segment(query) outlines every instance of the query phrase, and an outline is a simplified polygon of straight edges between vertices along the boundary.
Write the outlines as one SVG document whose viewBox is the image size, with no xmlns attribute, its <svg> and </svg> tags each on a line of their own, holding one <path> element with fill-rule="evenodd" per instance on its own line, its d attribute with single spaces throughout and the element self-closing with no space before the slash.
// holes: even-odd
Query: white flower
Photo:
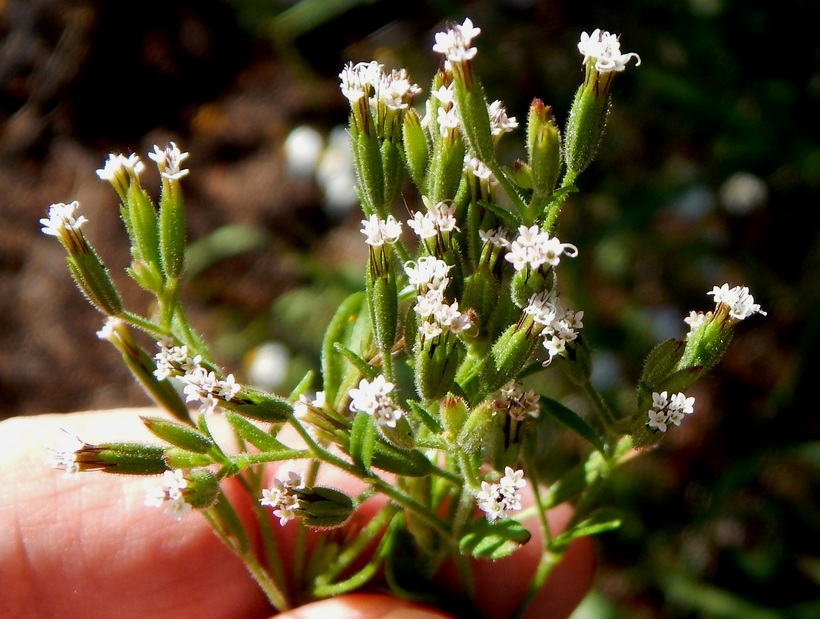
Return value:
<svg viewBox="0 0 820 619">
<path fill-rule="evenodd" d="M 402 410 L 397 408 L 389 394 L 394 390 L 394 384 L 387 381 L 383 375 L 378 375 L 372 382 L 365 379 L 361 380 L 358 387 L 348 390 L 351 401 L 349 407 L 352 412 L 361 412 L 371 415 L 378 425 L 383 425 L 393 428 L 402 416 Z"/>
<path fill-rule="evenodd" d="M 492 184 L 498 183 L 488 166 L 481 161 L 477 157 L 473 156 L 465 153 L 463 169 L 464 172 L 472 175 L 480 180 L 485 180 Z"/>
<path fill-rule="evenodd" d="M 647 412 L 648 418 L 647 427 L 653 428 L 657 431 L 666 432 L 668 428 L 668 424 L 679 426 L 685 415 L 693 414 L 694 397 L 687 397 L 682 393 L 677 393 L 669 397 L 667 391 L 652 393 L 653 404 L 651 409 Z"/>
<path fill-rule="evenodd" d="M 518 123 L 515 117 L 508 117 L 506 110 L 501 101 L 497 100 L 488 105 L 488 112 L 490 119 L 491 132 L 493 136 L 499 136 L 505 133 L 511 132 L 518 127 Z"/>
<path fill-rule="evenodd" d="M 151 507 L 162 507 L 164 513 L 173 517 L 178 521 L 193 508 L 187 503 L 183 492 L 188 483 L 181 468 L 173 471 L 164 471 L 161 484 L 147 490 L 144 505 Z"/>
<path fill-rule="evenodd" d="M 131 176 L 138 177 L 145 167 L 138 155 L 134 154 L 127 157 L 121 154 L 116 155 L 112 153 L 108 157 L 102 169 L 95 170 L 97 175 L 101 180 L 112 182 L 117 181 L 119 176 L 124 172 Z"/>
<path fill-rule="evenodd" d="M 63 231 L 78 231 L 87 220 L 84 216 L 75 217 L 74 213 L 80 205 L 76 200 L 68 204 L 60 203 L 52 204 L 49 209 L 48 218 L 43 218 L 38 221 L 43 225 L 42 232 L 47 235 L 60 236 Z"/>
<path fill-rule="evenodd" d="M 415 262 L 407 262 L 404 266 L 410 285 L 419 288 L 421 292 L 425 292 L 429 289 L 436 290 L 444 290 L 449 282 L 448 273 L 452 266 L 441 260 L 431 256 L 422 256 Z"/>
<path fill-rule="evenodd" d="M 75 477 L 80 471 L 80 465 L 77 459 L 79 452 L 87 446 L 80 438 L 64 429 L 62 429 L 64 434 L 58 445 L 48 448 L 48 454 L 46 462 L 51 468 L 64 471 L 64 477 Z"/>
<path fill-rule="evenodd" d="M 526 417 L 538 418 L 540 414 L 540 408 L 538 404 L 540 396 L 531 390 L 523 391 L 523 385 L 513 379 L 504 385 L 499 391 L 498 395 L 493 398 L 492 402 L 494 411 L 503 412 L 518 422 L 525 421 Z"/>
<path fill-rule="evenodd" d="M 548 264 L 552 267 L 558 266 L 561 256 L 576 257 L 578 253 L 577 247 L 568 243 L 562 243 L 555 237 L 550 237 L 547 232 L 543 232 L 536 226 L 519 226 L 519 236 L 510 245 L 510 249 L 504 258 L 512 263 L 517 272 L 528 266 L 532 269 L 537 269 L 544 264 Z"/>
<path fill-rule="evenodd" d="M 476 495 L 478 508 L 485 512 L 487 519 L 491 522 L 509 517 L 510 512 L 522 510 L 521 495 L 518 491 L 526 486 L 526 482 L 523 478 L 523 470 L 515 470 L 508 466 L 505 470 L 505 474 L 497 483 L 481 482 L 481 489 Z"/>
<path fill-rule="evenodd" d="M 635 58 L 637 67 L 642 63 L 637 53 L 621 54 L 620 45 L 617 35 L 597 29 L 590 34 L 582 32 L 578 46 L 579 52 L 584 56 L 583 61 L 585 65 L 589 59 L 595 60 L 595 68 L 599 73 L 618 72 L 623 71 L 630 59 Z"/>
<path fill-rule="evenodd" d="M 768 314 L 761 310 L 759 304 L 754 303 L 754 299 L 747 287 L 743 287 L 737 286 L 731 289 L 727 283 L 720 287 L 715 286 L 712 291 L 707 293 L 714 296 L 716 305 L 726 305 L 729 310 L 729 315 L 736 320 L 743 320 L 756 313 L 766 316 Z"/>
<path fill-rule="evenodd" d="M 455 24 L 445 32 L 436 33 L 435 38 L 436 42 L 432 49 L 438 53 L 444 54 L 450 62 L 461 62 L 470 60 L 476 55 L 477 51 L 475 47 L 470 47 L 473 38 L 477 36 L 481 32 L 479 28 L 474 27 L 470 19 L 467 17 L 461 25 Z"/>
<path fill-rule="evenodd" d="M 439 132 L 442 137 L 448 137 L 449 134 L 459 126 L 459 118 L 454 105 L 447 108 L 440 106 L 437 111 L 437 115 L 436 120 L 439 127 Z"/>
<path fill-rule="evenodd" d="M 273 514 L 278 517 L 282 526 L 296 517 L 295 510 L 299 509 L 299 500 L 298 495 L 295 491 L 301 489 L 303 485 L 301 476 L 293 471 L 289 471 L 287 480 L 274 479 L 273 484 L 271 488 L 262 490 L 262 497 L 259 501 L 261 505 L 274 508 Z"/>
<path fill-rule="evenodd" d="M 185 152 L 181 152 L 174 142 L 170 142 L 168 146 L 164 149 L 160 149 L 158 145 L 154 145 L 154 153 L 149 153 L 148 157 L 156 162 L 162 177 L 172 180 L 178 180 L 187 175 L 189 170 L 180 168 L 182 161 L 189 157 L 189 153 Z"/>
<path fill-rule="evenodd" d="M 360 231 L 366 236 L 366 243 L 372 246 L 382 246 L 385 242 L 390 243 L 396 242 L 401 234 L 403 225 L 390 214 L 386 220 L 380 220 L 377 215 L 371 215 L 368 220 L 362 220 L 363 227 Z"/>
<path fill-rule="evenodd" d="M 486 230 L 479 230 L 479 236 L 482 242 L 491 244 L 501 249 L 510 247 L 510 242 L 508 237 L 509 233 L 508 231 L 502 228 Z"/>
</svg>

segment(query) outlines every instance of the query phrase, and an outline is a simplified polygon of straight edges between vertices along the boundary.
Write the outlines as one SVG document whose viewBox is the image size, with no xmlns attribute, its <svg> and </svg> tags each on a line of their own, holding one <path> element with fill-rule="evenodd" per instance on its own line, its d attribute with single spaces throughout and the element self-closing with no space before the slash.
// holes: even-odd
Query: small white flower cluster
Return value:
<svg viewBox="0 0 820 619">
<path fill-rule="evenodd" d="M 441 260 L 431 256 L 421 256 L 416 262 L 411 261 L 407 262 L 404 266 L 410 285 L 416 287 L 419 294 L 425 294 L 430 290 L 437 290 L 443 293 L 450 281 L 448 273 L 452 266 Z"/>
<path fill-rule="evenodd" d="M 508 466 L 505 470 L 505 474 L 497 483 L 481 482 L 481 489 L 476 495 L 477 505 L 486 515 L 487 519 L 491 522 L 509 517 L 510 512 L 522 510 L 520 490 L 528 484 L 523 478 L 523 470 L 515 470 Z"/>
<path fill-rule="evenodd" d="M 668 424 L 679 426 L 685 415 L 693 414 L 694 397 L 686 397 L 684 393 L 678 393 L 667 398 L 667 390 L 660 393 L 653 392 L 652 396 L 653 400 L 653 406 L 648 412 L 648 416 L 649 420 L 647 426 L 661 432 L 666 432 L 668 428 Z"/>
<path fill-rule="evenodd" d="M 714 286 L 712 291 L 706 294 L 713 295 L 716 306 L 723 305 L 727 307 L 729 316 L 736 321 L 741 321 L 757 313 L 766 316 L 767 312 L 760 309 L 760 305 L 754 302 L 754 298 L 749 292 L 748 287 L 739 287 L 729 288 L 728 283 L 720 287 Z M 692 310 L 683 321 L 690 327 L 686 336 L 686 340 L 705 323 L 714 317 L 714 311 L 702 312 Z"/>
<path fill-rule="evenodd" d="M 109 181 L 113 183 L 118 181 L 118 177 L 124 172 L 130 176 L 138 177 L 144 169 L 144 165 L 137 154 L 132 154 L 128 156 L 121 154 L 116 154 L 110 153 L 102 169 L 95 170 L 97 175 L 101 180 Z"/>
<path fill-rule="evenodd" d="M 406 109 L 421 90 L 419 86 L 411 82 L 405 69 L 394 70 L 389 73 L 384 72 L 383 65 L 375 61 L 365 63 L 347 63 L 339 75 L 341 92 L 352 104 L 367 97 L 370 110 L 375 111 L 380 103 L 393 110 L 399 110 Z"/>
<path fill-rule="evenodd" d="M 557 237 L 550 237 L 548 233 L 540 230 L 538 226 L 527 227 L 522 225 L 518 229 L 519 235 L 510 245 L 510 249 L 505 258 L 512 263 L 517 272 L 529 266 L 532 270 L 536 270 L 544 264 L 548 264 L 552 267 L 559 265 L 562 254 L 574 258 L 578 253 L 576 246 L 568 243 L 561 243 Z"/>
<path fill-rule="evenodd" d="M 531 296 L 523 312 L 533 317 L 533 321 L 545 327 L 540 333 L 544 338 L 543 345 L 549 355 L 549 359 L 544 362 L 544 366 L 549 365 L 555 356 L 566 356 L 568 344 L 577 339 L 578 332 L 583 326 L 583 318 L 584 312 L 566 309 L 552 291 L 543 291 Z"/>
<path fill-rule="evenodd" d="M 46 461 L 51 468 L 64 471 L 64 477 L 75 477 L 80 471 L 80 466 L 77 460 L 77 456 L 81 449 L 88 447 L 79 437 L 63 429 L 64 435 L 58 446 L 48 447 L 48 455 Z"/>
<path fill-rule="evenodd" d="M 366 379 L 361 380 L 358 387 L 348 390 L 351 401 L 349 407 L 352 412 L 362 412 L 372 416 L 377 424 L 394 428 L 397 422 L 402 416 L 402 410 L 396 406 L 390 394 L 394 388 L 394 384 L 387 381 L 383 375 L 379 375 L 371 382 Z"/>
<path fill-rule="evenodd" d="M 438 100 L 440 104 L 437 109 L 436 116 L 436 122 L 438 126 L 440 135 L 445 138 L 458 128 L 460 123 L 455 102 L 453 84 L 440 87 L 431 93 L 432 97 Z M 431 115 L 432 100 L 428 100 L 426 104 L 426 113 L 421 122 L 422 127 L 429 127 Z"/>
<path fill-rule="evenodd" d="M 301 476 L 291 470 L 288 474 L 288 479 L 284 481 L 277 479 L 273 479 L 273 484 L 271 488 L 262 490 L 262 497 L 259 501 L 261 505 L 274 508 L 273 514 L 278 517 L 281 525 L 285 524 L 296 517 L 295 510 L 299 509 L 299 499 L 295 490 L 301 489 L 303 485 Z"/>
<path fill-rule="evenodd" d="M 463 170 L 465 174 L 471 175 L 480 180 L 486 180 L 489 184 L 493 185 L 497 184 L 497 180 L 492 173 L 488 166 L 471 153 L 466 153 L 464 159 Z"/>
<path fill-rule="evenodd" d="M 715 286 L 712 291 L 706 294 L 713 295 L 716 305 L 725 304 L 729 309 L 729 315 L 736 320 L 741 321 L 757 313 L 765 316 L 767 313 L 761 310 L 759 304 L 754 303 L 754 298 L 749 292 L 748 287 L 737 286 L 730 289 L 728 283 L 720 287 Z"/>
<path fill-rule="evenodd" d="M 155 144 L 153 153 L 149 153 L 148 157 L 155 161 L 158 167 L 162 177 L 171 180 L 178 180 L 187 175 L 190 170 L 181 168 L 181 164 L 190 154 L 186 152 L 181 152 L 174 142 L 170 142 L 166 149 L 161 149 Z"/>
<path fill-rule="evenodd" d="M 42 218 L 39 220 L 42 225 L 42 232 L 47 235 L 58 236 L 64 231 L 78 231 L 87 220 L 84 216 L 75 217 L 75 212 L 79 206 L 78 201 L 74 201 L 68 204 L 60 203 L 52 204 L 49 209 L 48 218 Z"/>
<path fill-rule="evenodd" d="M 379 219 L 377 215 L 372 215 L 366 220 L 362 220 L 363 228 L 359 231 L 366 236 L 366 243 L 371 246 L 376 247 L 383 246 L 385 242 L 390 243 L 396 242 L 401 234 L 402 230 L 402 223 L 396 220 L 392 215 L 388 215 L 386 220 Z"/>
<path fill-rule="evenodd" d="M 429 210 L 423 213 L 419 211 L 414 214 L 413 219 L 408 220 L 408 225 L 415 233 L 422 240 L 435 237 L 441 233 L 448 233 L 454 230 L 458 231 L 457 222 L 454 215 L 456 207 L 455 203 L 439 202 L 433 206 L 426 197 L 422 197 L 423 201 Z"/>
<path fill-rule="evenodd" d="M 518 120 L 514 117 L 509 117 L 505 108 L 501 101 L 496 100 L 487 106 L 490 120 L 491 134 L 494 136 L 499 136 L 511 132 L 518 127 Z"/>
<path fill-rule="evenodd" d="M 577 50 L 584 56 L 582 63 L 586 64 L 589 59 L 593 59 L 595 63 L 595 68 L 599 73 L 620 72 L 624 70 L 627 64 L 632 58 L 636 58 L 636 66 L 642 64 L 639 55 L 635 53 L 622 54 L 620 50 L 620 43 L 617 35 L 596 28 L 591 34 L 582 31 Z"/>
<path fill-rule="evenodd" d="M 509 238 L 509 231 L 500 227 L 496 229 L 484 230 L 479 230 L 479 236 L 483 243 L 489 243 L 500 249 L 505 249 L 509 248 L 511 244 Z"/>
<path fill-rule="evenodd" d="M 461 62 L 468 61 L 475 57 L 477 50 L 475 47 L 471 47 L 472 39 L 480 34 L 481 30 L 473 25 L 472 21 L 467 17 L 461 25 L 455 24 L 446 31 L 435 34 L 435 43 L 432 49 L 436 52 L 445 55 L 448 61 L 453 62 Z"/>
<path fill-rule="evenodd" d="M 414 310 L 422 320 L 419 330 L 423 335 L 425 339 L 433 339 L 442 334 L 451 332 L 457 334 L 472 326 L 469 316 L 459 311 L 457 301 L 450 304 L 446 304 L 444 293 L 451 279 L 446 275 L 451 267 L 441 260 L 432 257 L 426 256 L 420 258 L 416 263 L 408 262 L 405 267 L 411 285 L 417 288 L 416 304 Z"/>
<path fill-rule="evenodd" d="M 298 419 L 302 419 L 305 418 L 311 409 L 323 409 L 326 404 L 325 391 L 317 391 L 313 400 L 304 394 L 300 394 L 297 400 L 293 405 L 294 416 Z"/>
<path fill-rule="evenodd" d="M 188 483 L 181 468 L 173 471 L 165 471 L 160 484 L 146 491 L 145 505 L 151 507 L 158 507 L 163 508 L 163 512 L 178 521 L 193 508 L 186 501 L 183 492 Z"/>
<path fill-rule="evenodd" d="M 240 390 L 240 385 L 236 383 L 234 376 L 230 374 L 223 380 L 217 379 L 215 372 L 209 370 L 201 365 L 202 357 L 198 355 L 191 357 L 188 353 L 187 346 L 169 346 L 167 342 L 158 342 L 161 351 L 155 355 L 156 367 L 154 374 L 159 381 L 172 377 L 178 378 L 184 383 L 183 392 L 186 396 L 186 402 L 199 401 L 199 413 L 212 413 L 221 401 L 230 401 Z"/>
<path fill-rule="evenodd" d="M 538 418 L 540 414 L 540 408 L 537 403 L 541 397 L 532 390 L 524 391 L 522 384 L 514 380 L 511 380 L 500 389 L 498 395 L 493 398 L 492 404 L 495 411 L 506 413 L 515 420 L 520 422 L 525 420 L 527 417 Z"/>
</svg>

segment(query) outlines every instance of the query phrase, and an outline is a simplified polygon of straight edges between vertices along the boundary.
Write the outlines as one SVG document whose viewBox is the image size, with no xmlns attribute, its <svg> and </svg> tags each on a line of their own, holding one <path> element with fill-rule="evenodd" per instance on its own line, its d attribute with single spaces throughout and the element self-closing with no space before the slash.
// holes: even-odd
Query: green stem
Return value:
<svg viewBox="0 0 820 619">
<path fill-rule="evenodd" d="M 617 420 L 615 416 L 610 409 L 602 397 L 588 379 L 583 387 L 592 404 L 594 409 L 603 423 L 608 435 L 612 436 L 615 431 Z"/>
<path fill-rule="evenodd" d="M 290 422 L 314 454 L 316 458 L 356 477 L 371 485 L 372 487 L 404 507 L 412 511 L 421 519 L 440 533 L 446 538 L 450 540 L 450 533 L 445 522 L 429 509 L 408 497 L 378 477 L 366 474 L 359 468 L 322 448 L 315 441 L 296 419 L 291 418 Z"/>
<path fill-rule="evenodd" d="M 557 192 L 565 192 L 561 198 L 550 203 L 547 209 L 541 229 L 547 232 L 552 232 L 557 218 L 569 192 L 566 190 L 574 184 L 577 174 L 568 169 L 563 179 Z"/>
<path fill-rule="evenodd" d="M 483 161 L 490 170 L 507 196 L 513 204 L 516 210 L 523 220 L 525 225 L 531 225 L 529 210 L 518 192 L 509 180 L 501 167 L 493 160 Z"/>
<path fill-rule="evenodd" d="M 230 534 L 222 526 L 222 522 L 226 522 L 224 518 L 219 519 L 209 510 L 204 510 L 203 514 L 210 524 L 218 537 L 242 560 L 249 572 L 265 594 L 272 605 L 280 611 L 288 610 L 290 606 L 285 595 L 260 564 L 250 549 L 244 531 L 233 526 Z M 226 515 L 232 520 L 239 522 L 230 504 L 225 500 L 222 509 L 227 511 Z M 240 537 L 233 538 L 231 533 Z"/>
</svg>

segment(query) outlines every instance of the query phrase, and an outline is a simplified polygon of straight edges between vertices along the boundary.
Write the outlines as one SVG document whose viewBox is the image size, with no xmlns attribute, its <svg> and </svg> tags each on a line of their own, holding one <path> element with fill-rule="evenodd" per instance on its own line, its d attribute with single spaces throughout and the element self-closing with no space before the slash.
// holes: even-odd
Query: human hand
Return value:
<svg viewBox="0 0 820 619">
<path fill-rule="evenodd" d="M 154 437 L 143 427 L 138 415 L 158 415 L 156 410 L 125 409 L 110 411 L 12 418 L 0 423 L 0 573 L 0 616 L 11 618 L 153 618 L 207 617 L 211 619 L 261 619 L 274 613 L 241 562 L 215 536 L 204 519 L 192 515 L 181 524 L 144 505 L 146 479 L 88 472 L 69 480 L 45 465 L 46 447 L 57 442 L 64 428 L 90 443 L 114 440 L 155 442 Z M 507 616 L 523 595 L 540 555 L 538 528 L 532 523 L 533 539 L 511 556 L 497 561 L 474 561 L 477 606 L 493 619 Z M 576 540 L 529 608 L 528 617 L 567 618 L 589 588 L 594 557 L 589 539 Z M 369 619 L 418 619 L 447 617 L 440 612 L 376 593 L 355 593 L 313 603 L 278 615 L 278 619 L 346 618 Z M 559 530 L 569 519 L 570 509 L 559 508 L 549 513 L 550 527 Z M 288 525 L 278 530 L 285 548 L 296 527 Z M 249 517 L 247 502 L 237 501 L 237 511 Z M 337 486 L 344 491 L 344 479 Z"/>
</svg>

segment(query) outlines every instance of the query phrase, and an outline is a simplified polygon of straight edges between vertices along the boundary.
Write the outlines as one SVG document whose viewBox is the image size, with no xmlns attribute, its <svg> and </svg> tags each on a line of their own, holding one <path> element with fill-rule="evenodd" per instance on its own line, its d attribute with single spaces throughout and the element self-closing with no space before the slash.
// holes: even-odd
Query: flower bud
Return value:
<svg viewBox="0 0 820 619">
<path fill-rule="evenodd" d="M 418 334 L 415 355 L 415 379 L 418 392 L 425 401 L 435 400 L 445 396 L 452 387 L 459 362 L 459 353 L 455 336 L 449 333 L 444 333 L 432 339 L 428 339 Z"/>
<path fill-rule="evenodd" d="M 145 190 L 137 183 L 131 183 L 128 188 L 126 198 L 121 208 L 121 215 L 131 241 L 131 252 L 133 260 L 143 263 L 147 270 L 161 274 L 162 270 L 160 253 L 159 226 L 158 217 L 154 205 Z M 155 289 L 160 291 L 161 287 Z"/>
<path fill-rule="evenodd" d="M 516 271 L 511 282 L 510 294 L 516 305 L 520 308 L 525 308 L 528 304 L 533 295 L 553 289 L 555 277 L 554 271 L 549 265 L 543 265 L 537 269 L 534 269 L 529 266 Z"/>
<path fill-rule="evenodd" d="M 379 424 L 377 427 L 383 438 L 396 447 L 403 450 L 412 450 L 415 446 L 415 436 L 406 415 L 403 415 L 396 420 L 394 426 Z"/>
<path fill-rule="evenodd" d="M 220 400 L 219 405 L 224 408 L 247 418 L 270 422 L 278 422 L 287 421 L 293 413 L 292 404 L 282 397 L 243 385 L 238 393 L 229 400 Z"/>
<path fill-rule="evenodd" d="M 578 90 L 572 105 L 566 129 L 565 158 L 568 172 L 575 176 L 584 171 L 595 158 L 604 130 L 609 107 L 609 95 L 600 93 L 596 78 L 590 78 L 590 72 L 588 68 L 587 77 L 584 83 Z"/>
<path fill-rule="evenodd" d="M 196 509 L 205 509 L 214 505 L 219 497 L 220 493 L 219 483 L 217 477 L 207 469 L 202 468 L 190 470 L 185 476 L 187 484 L 181 491 L 183 497 L 186 503 Z"/>
<path fill-rule="evenodd" d="M 140 418 L 146 426 L 153 434 L 172 445 L 188 451 L 202 454 L 206 453 L 214 446 L 214 442 L 208 437 L 191 427 L 163 418 L 148 416 L 141 416 Z M 174 468 L 185 468 L 176 465 Z"/>
<path fill-rule="evenodd" d="M 67 474 L 88 471 L 100 471 L 108 473 L 140 475 L 156 475 L 168 470 L 164 458 L 165 449 L 159 446 L 136 443 L 105 443 L 97 445 L 86 443 L 72 436 L 73 443 L 70 449 L 62 450 L 52 449 L 49 458 L 49 464 L 54 468 L 65 470 Z"/>
<path fill-rule="evenodd" d="M 488 442 L 497 426 L 498 420 L 498 416 L 490 401 L 486 401 L 478 406 L 473 408 L 457 436 L 457 443 L 460 448 L 467 453 L 478 453 Z"/>
<path fill-rule="evenodd" d="M 416 186 L 423 191 L 426 187 L 426 177 L 428 164 L 430 156 L 428 142 L 418 114 L 415 109 L 410 108 L 405 112 L 402 129 L 405 160 L 411 177 Z"/>
<path fill-rule="evenodd" d="M 311 488 L 299 489 L 294 491 L 299 501 L 298 513 L 303 523 L 309 527 L 319 529 L 328 529 L 337 528 L 345 524 L 349 519 L 355 508 L 354 502 L 348 495 L 329 487 L 316 486 Z"/>
<path fill-rule="evenodd" d="M 439 414 L 446 433 L 444 438 L 449 442 L 454 442 L 459 435 L 468 417 L 469 411 L 465 402 L 462 398 L 452 395 L 448 395 L 441 401 L 439 409 Z"/>
<path fill-rule="evenodd" d="M 555 189 L 561 169 L 561 136 L 553 117 L 551 108 L 544 105 L 540 99 L 534 99 L 530 107 L 528 119 L 527 134 L 527 147 L 529 155 L 529 167 L 531 171 L 532 185 L 535 193 L 534 199 L 544 199 Z"/>
</svg>

